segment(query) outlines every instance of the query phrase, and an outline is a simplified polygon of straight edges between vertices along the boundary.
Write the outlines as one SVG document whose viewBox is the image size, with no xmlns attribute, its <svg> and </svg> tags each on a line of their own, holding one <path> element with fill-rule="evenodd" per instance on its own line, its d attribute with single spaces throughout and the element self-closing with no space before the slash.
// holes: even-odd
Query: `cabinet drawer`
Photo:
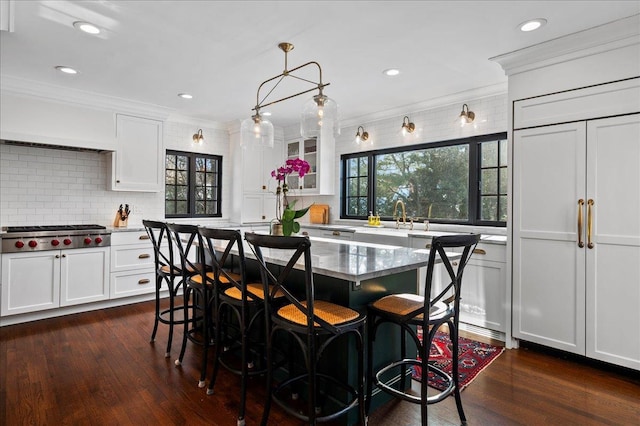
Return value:
<svg viewBox="0 0 640 426">
<path fill-rule="evenodd" d="M 499 262 L 506 263 L 506 245 L 496 244 L 487 244 L 479 243 L 476 248 L 471 258 L 473 260 L 483 260 Z"/>
<path fill-rule="evenodd" d="M 135 295 L 153 293 L 155 290 L 155 272 L 152 268 L 144 271 L 128 271 L 111 273 L 110 286 L 110 298 L 112 299 L 126 297 Z"/>
<path fill-rule="evenodd" d="M 144 230 L 142 231 L 120 232 L 113 232 L 111 235 L 111 246 L 128 245 L 135 244 L 148 243 L 149 247 L 152 247 L 152 244 L 147 234 Z"/>
<path fill-rule="evenodd" d="M 136 245 L 117 247 L 111 247 L 111 272 L 113 272 L 144 268 L 154 268 L 155 264 L 153 247 L 150 245 Z"/>
</svg>

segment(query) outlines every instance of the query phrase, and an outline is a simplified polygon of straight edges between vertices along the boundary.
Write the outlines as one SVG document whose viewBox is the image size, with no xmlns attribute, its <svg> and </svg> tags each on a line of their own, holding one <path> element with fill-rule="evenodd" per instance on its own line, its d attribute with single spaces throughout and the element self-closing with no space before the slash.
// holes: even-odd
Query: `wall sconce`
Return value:
<svg viewBox="0 0 640 426">
<path fill-rule="evenodd" d="M 355 141 L 358 145 L 362 142 L 368 140 L 369 136 L 368 132 L 366 132 L 362 126 L 359 126 L 355 137 Z"/>
<path fill-rule="evenodd" d="M 199 144 L 203 142 L 204 140 L 202 129 L 199 129 L 197 133 L 194 134 L 192 138 L 194 143 Z"/>
<path fill-rule="evenodd" d="M 469 111 L 467 104 L 464 104 L 462 110 L 462 111 L 459 116 L 458 120 L 460 123 L 461 127 L 465 126 L 465 125 L 473 122 L 475 117 L 475 113 L 471 111 Z"/>
<path fill-rule="evenodd" d="M 403 118 L 402 130 L 403 136 L 410 133 L 414 132 L 415 128 L 415 124 L 409 121 L 408 115 Z"/>
</svg>

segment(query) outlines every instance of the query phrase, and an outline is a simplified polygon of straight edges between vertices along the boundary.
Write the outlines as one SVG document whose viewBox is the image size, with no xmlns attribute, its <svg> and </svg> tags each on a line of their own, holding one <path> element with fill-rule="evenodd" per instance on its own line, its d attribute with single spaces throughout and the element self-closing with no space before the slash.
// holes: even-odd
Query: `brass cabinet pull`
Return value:
<svg viewBox="0 0 640 426">
<path fill-rule="evenodd" d="M 431 243 L 427 243 L 425 246 L 426 249 L 430 249 L 432 246 L 432 244 Z"/>
<path fill-rule="evenodd" d="M 141 235 L 140 237 L 139 235 L 139 240 L 149 240 L 149 236 L 147 235 Z"/>
<path fill-rule="evenodd" d="M 578 233 L 578 245 L 581 249 L 582 248 L 584 247 L 584 243 L 582 240 L 582 235 L 583 219 L 582 212 L 584 204 L 584 200 L 579 198 L 578 203 L 578 215 L 577 219 Z"/>
<path fill-rule="evenodd" d="M 339 236 L 341 235 L 340 231 L 333 231 L 332 234 L 334 236 Z"/>
<path fill-rule="evenodd" d="M 137 284 L 142 285 L 150 283 L 150 280 L 149 279 L 142 279 L 137 282 L 139 283 Z"/>
<path fill-rule="evenodd" d="M 594 201 L 593 199 L 589 199 L 587 203 L 588 207 L 587 208 L 587 246 L 590 250 L 591 249 L 595 246 L 594 245 L 592 241 L 592 227 L 593 223 L 592 206 L 594 205 Z"/>
<path fill-rule="evenodd" d="M 262 188 L 262 190 L 266 190 L 266 185 L 263 185 Z"/>
<path fill-rule="evenodd" d="M 473 253 L 481 255 L 486 255 L 486 251 L 483 249 L 477 248 L 473 250 Z"/>
<path fill-rule="evenodd" d="M 307 231 L 303 231 L 302 234 L 304 236 L 308 236 L 309 235 Z"/>
<path fill-rule="evenodd" d="M 139 259 L 146 259 L 151 257 L 150 254 L 144 253 L 139 255 Z"/>
</svg>

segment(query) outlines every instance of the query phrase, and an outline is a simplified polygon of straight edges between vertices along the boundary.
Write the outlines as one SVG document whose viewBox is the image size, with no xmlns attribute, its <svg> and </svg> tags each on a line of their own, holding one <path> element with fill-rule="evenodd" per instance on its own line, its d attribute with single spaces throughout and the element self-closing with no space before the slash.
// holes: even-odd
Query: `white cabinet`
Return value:
<svg viewBox="0 0 640 426">
<path fill-rule="evenodd" d="M 640 255 L 640 114 L 581 121 L 513 131 L 513 333 L 515 337 L 632 368 L 640 369 L 640 270 L 638 263 Z M 624 90 L 600 90 L 607 98 L 595 97 L 583 107 L 588 115 L 594 104 L 602 111 L 603 99 L 610 103 L 617 92 L 624 97 Z M 514 103 L 514 117 L 522 116 L 530 103 L 545 104 L 543 97 Z M 578 94 L 572 93 L 563 97 L 556 95 L 549 102 L 572 101 Z M 561 105 L 554 105 L 553 111 L 562 111 Z M 514 121 L 514 129 L 519 127 L 520 121 Z M 536 125 L 535 121 L 526 121 L 527 125 Z M 575 110 L 567 108 L 568 113 L 575 114 Z"/>
<path fill-rule="evenodd" d="M 89 249 L 59 250 L 25 253 L 7 253 L 2 256 L 2 316 L 13 315 L 105 300 L 109 298 L 109 248 L 91 248 Z"/>
<path fill-rule="evenodd" d="M 327 229 L 311 227 L 304 227 L 300 233 L 304 236 L 317 237 L 334 239 L 350 241 L 354 239 L 354 232 L 352 232 L 336 229 Z"/>
<path fill-rule="evenodd" d="M 162 189 L 164 165 L 163 157 L 164 155 L 162 139 L 162 121 L 118 114 L 116 114 L 116 140 L 117 150 L 111 153 L 111 166 L 109 179 L 111 191 L 133 191 L 158 192 Z"/>
<path fill-rule="evenodd" d="M 248 223 L 261 222 L 270 221 L 276 217 L 276 198 L 275 194 L 266 192 L 264 193 L 248 193 L 243 195 L 243 202 L 242 223 Z"/>
<path fill-rule="evenodd" d="M 111 237 L 111 253 L 110 298 L 113 299 L 155 292 L 155 262 L 153 245 L 145 231 L 130 231 L 128 232 L 114 232 Z"/>
<path fill-rule="evenodd" d="M 463 323 L 489 330 L 486 334 L 504 341 L 507 331 L 507 323 L 510 318 L 510 312 L 506 298 L 507 294 L 506 271 L 506 248 L 504 244 L 479 243 L 465 268 L 461 295 L 460 320 Z M 437 295 L 449 282 L 448 274 L 443 265 L 437 263 L 434 268 L 434 275 L 432 285 L 432 296 Z M 432 237 L 409 235 L 411 248 L 422 249 L 430 249 Z M 426 266 L 419 270 L 419 291 L 422 295 L 426 276 Z"/>
<path fill-rule="evenodd" d="M 289 175 L 287 184 L 294 195 L 335 195 L 335 141 L 332 137 L 320 139 L 315 138 L 305 139 L 298 139 L 287 141 L 286 148 L 287 159 L 294 159 L 299 158 L 308 162 L 310 166 L 310 171 L 305 176 L 301 178 L 297 176 Z"/>
<path fill-rule="evenodd" d="M 269 222 L 276 217 L 276 195 L 277 181 L 271 176 L 271 172 L 284 164 L 283 155 L 283 144 L 282 140 L 276 140 L 273 148 L 258 147 L 246 148 L 238 148 L 241 166 L 238 170 L 242 173 L 235 173 L 234 178 L 240 180 L 232 187 L 241 189 L 241 203 L 234 210 L 241 223 Z"/>
<path fill-rule="evenodd" d="M 500 332 L 505 333 L 507 328 L 507 322 L 509 318 L 506 297 L 506 246 L 501 244 L 485 244 L 479 243 L 474 251 L 464 271 L 460 310 L 460 321 L 465 323 Z"/>
</svg>

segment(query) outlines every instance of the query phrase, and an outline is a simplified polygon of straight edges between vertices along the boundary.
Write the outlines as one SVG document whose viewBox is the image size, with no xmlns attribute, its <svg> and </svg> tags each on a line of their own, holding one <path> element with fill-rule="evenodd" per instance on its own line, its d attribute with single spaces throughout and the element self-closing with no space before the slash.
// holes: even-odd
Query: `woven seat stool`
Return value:
<svg viewBox="0 0 640 426">
<path fill-rule="evenodd" d="M 165 355 L 165 357 L 169 357 L 172 344 L 174 326 L 179 325 L 184 323 L 184 319 L 176 319 L 174 314 L 179 313 L 184 309 L 182 305 L 176 306 L 175 301 L 179 291 L 183 286 L 183 279 L 181 266 L 178 263 L 180 259 L 174 259 L 174 253 L 173 246 L 166 223 L 158 221 L 143 220 L 143 224 L 154 249 L 155 273 L 155 312 L 154 325 L 151 337 L 151 342 L 155 341 L 156 334 L 160 322 L 169 326 L 168 340 Z M 168 295 L 169 307 L 162 310 L 160 306 L 161 300 L 161 291 L 163 282 L 165 283 L 169 293 Z"/>
<path fill-rule="evenodd" d="M 474 234 L 433 237 L 431 246 L 424 288 L 424 296 L 413 294 L 394 294 L 385 296 L 371 303 L 368 308 L 369 325 L 368 331 L 367 390 L 367 413 L 369 412 L 374 385 L 384 392 L 401 399 L 421 405 L 421 421 L 423 426 L 427 426 L 427 405 L 441 402 L 453 393 L 461 423 L 467 424 L 461 400 L 458 371 L 458 330 L 460 298 L 463 272 L 481 236 Z M 400 358 L 389 363 L 373 371 L 376 332 L 382 324 L 396 324 L 400 333 Z M 429 363 L 429 359 L 431 344 L 437 330 L 444 325 L 447 326 L 452 344 L 452 371 L 451 375 Z M 448 274 L 450 281 L 437 295 L 431 297 L 433 274 L 437 258 L 441 261 Z M 407 389 L 406 378 L 409 369 L 416 366 L 421 367 L 422 375 L 420 394 L 416 396 Z M 428 372 L 440 377 L 447 385 L 445 390 L 428 396 Z M 417 357 L 407 355 L 407 335 L 417 347 Z M 462 254 L 459 260 L 451 260 L 446 250 L 462 249 Z M 421 340 L 418 334 L 418 327 L 422 328 L 424 338 Z M 379 342 L 385 346 L 389 342 Z"/>
<path fill-rule="evenodd" d="M 213 317 L 216 306 L 214 283 L 210 269 L 202 260 L 204 256 L 204 248 L 199 233 L 199 229 L 196 225 L 175 224 L 167 223 L 173 243 L 180 255 L 184 285 L 184 302 L 183 306 L 184 318 L 184 330 L 181 351 L 175 362 L 176 366 L 181 366 L 186 351 L 187 341 L 191 341 L 196 344 L 202 346 L 201 371 L 200 378 L 198 382 L 198 387 L 204 387 L 208 360 L 208 350 L 213 344 Z"/>
<path fill-rule="evenodd" d="M 265 309 L 267 325 L 267 396 L 261 424 L 267 426 L 272 400 L 290 415 L 311 425 L 331 421 L 346 414 L 353 409 L 357 410 L 361 425 L 365 423 L 364 400 L 364 338 L 366 315 L 350 308 L 326 301 L 315 299 L 311 259 L 311 243 L 308 237 L 285 237 L 246 233 L 245 238 L 258 261 L 265 293 Z M 319 365 L 330 351 L 332 344 L 351 337 L 354 339 L 357 353 L 358 372 L 353 384 L 332 375 L 331 366 L 323 369 Z M 281 352 L 288 353 L 288 368 L 286 372 L 279 369 L 287 377 L 275 384 L 276 363 L 275 350 L 276 345 L 285 346 Z M 263 253 L 266 249 L 272 255 L 279 251 L 281 259 L 286 258 L 286 266 L 275 266 L 265 261 Z M 302 371 L 297 371 L 301 365 L 294 362 L 294 348 L 303 355 Z M 303 279 L 296 278 L 291 273 L 295 267 L 299 269 L 302 263 L 304 270 Z M 306 400 L 306 404 L 288 396 L 302 395 Z M 338 394 L 343 396 L 342 401 L 335 398 L 331 407 L 328 402 Z M 280 292 L 285 296 L 275 297 Z"/>
<path fill-rule="evenodd" d="M 200 236 L 205 248 L 205 258 L 212 271 L 208 273 L 214 279 L 218 303 L 214 323 L 216 348 L 212 372 L 207 390 L 208 396 L 213 394 L 220 365 L 240 377 L 240 401 L 237 420 L 237 426 L 245 425 L 245 409 L 248 381 L 251 376 L 266 374 L 266 361 L 264 331 L 264 289 L 261 281 L 249 282 L 247 275 L 242 235 L 238 230 L 200 228 Z"/>
</svg>

